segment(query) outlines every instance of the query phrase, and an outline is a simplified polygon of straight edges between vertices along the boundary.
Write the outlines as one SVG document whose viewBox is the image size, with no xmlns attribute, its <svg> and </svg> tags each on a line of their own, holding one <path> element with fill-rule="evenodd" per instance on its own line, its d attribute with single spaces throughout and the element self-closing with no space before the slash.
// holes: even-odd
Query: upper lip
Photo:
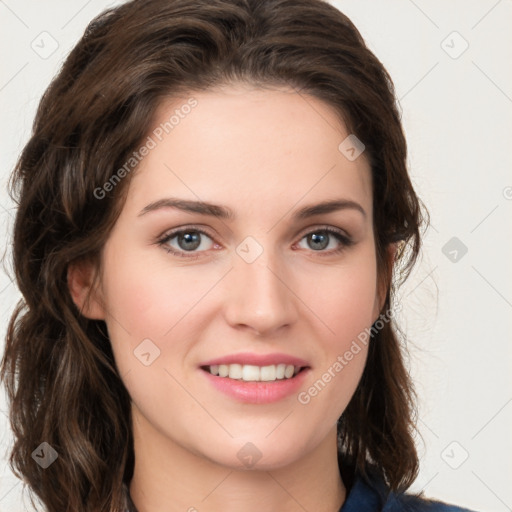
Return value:
<svg viewBox="0 0 512 512">
<path fill-rule="evenodd" d="M 236 354 L 231 354 L 206 361 L 200 364 L 200 366 L 224 365 L 235 364 L 261 366 L 266 366 L 282 364 L 291 365 L 301 367 L 309 367 L 308 362 L 303 359 L 283 353 L 264 354 L 246 353 L 240 353 Z"/>
</svg>

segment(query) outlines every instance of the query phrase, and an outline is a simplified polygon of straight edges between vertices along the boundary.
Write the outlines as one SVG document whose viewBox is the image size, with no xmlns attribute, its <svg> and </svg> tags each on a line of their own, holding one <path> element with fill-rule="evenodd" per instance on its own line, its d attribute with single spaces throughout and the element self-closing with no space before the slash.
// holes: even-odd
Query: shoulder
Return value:
<svg viewBox="0 0 512 512">
<path fill-rule="evenodd" d="M 475 511 L 452 504 L 443 502 L 438 500 L 431 499 L 415 494 L 404 493 L 398 494 L 391 492 L 388 495 L 381 512 L 475 512 Z"/>
<path fill-rule="evenodd" d="M 340 510 L 340 512 L 477 512 L 460 506 L 425 497 L 422 493 L 412 493 L 408 492 L 396 493 L 390 490 L 380 475 L 374 472 L 371 472 L 364 477 L 361 475 L 356 475 L 345 503 Z"/>
</svg>

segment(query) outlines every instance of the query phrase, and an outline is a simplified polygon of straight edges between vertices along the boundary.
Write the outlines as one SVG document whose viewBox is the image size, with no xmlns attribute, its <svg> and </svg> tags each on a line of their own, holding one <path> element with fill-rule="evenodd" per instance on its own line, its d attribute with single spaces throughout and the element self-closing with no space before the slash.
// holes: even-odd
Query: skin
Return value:
<svg viewBox="0 0 512 512">
<path fill-rule="evenodd" d="M 260 89 L 235 85 L 192 94 L 199 104 L 142 160 L 131 181 L 123 210 L 104 248 L 99 286 L 92 288 L 94 269 L 76 264 L 68 273 L 71 296 L 89 318 L 105 319 L 120 375 L 132 398 L 135 468 L 130 488 L 132 499 L 140 512 L 263 510 L 337 512 L 345 500 L 346 490 L 337 468 L 336 423 L 355 391 L 366 363 L 366 346 L 307 404 L 300 404 L 296 394 L 272 404 L 242 404 L 222 394 L 208 383 L 197 366 L 209 359 L 239 352 L 268 353 L 282 352 L 306 359 L 312 370 L 301 390 L 307 390 L 380 314 L 386 291 L 378 284 L 373 227 L 371 172 L 364 154 L 350 162 L 337 148 L 349 133 L 331 108 L 321 101 L 288 89 Z M 237 215 L 234 221 L 164 208 L 138 216 L 147 204 L 170 196 L 190 200 L 200 200 L 227 206 Z M 156 241 L 174 228 L 188 226 L 207 230 L 191 259 L 176 237 L 166 245 L 186 255 L 178 258 Z M 291 215 L 301 207 L 340 198 L 358 202 L 366 212 L 366 217 L 355 209 L 345 209 L 297 221 Z M 345 247 L 331 234 L 328 247 L 319 249 L 305 236 L 328 226 L 349 235 L 355 244 Z M 138 345 L 148 337 L 160 349 L 160 355 L 147 367 L 133 354 Z M 264 249 L 252 264 L 239 257 L 235 249 L 249 235 Z M 154 127 L 167 120 L 188 98 L 164 101 L 156 115 Z M 262 457 L 248 469 L 236 454 L 248 442 L 257 447 Z M 85 298 L 90 291 L 92 300 L 86 304 Z"/>
</svg>

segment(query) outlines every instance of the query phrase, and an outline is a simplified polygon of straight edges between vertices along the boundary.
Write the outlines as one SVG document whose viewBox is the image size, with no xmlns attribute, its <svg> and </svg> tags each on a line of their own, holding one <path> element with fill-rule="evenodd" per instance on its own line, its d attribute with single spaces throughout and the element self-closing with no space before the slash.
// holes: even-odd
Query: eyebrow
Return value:
<svg viewBox="0 0 512 512">
<path fill-rule="evenodd" d="M 201 201 L 195 201 L 173 198 L 164 198 L 151 203 L 144 207 L 138 215 L 140 217 L 150 212 L 165 208 L 172 208 L 187 212 L 210 216 L 226 220 L 233 220 L 237 217 L 230 208 Z M 292 217 L 295 220 L 302 220 L 316 215 L 325 214 L 341 210 L 352 209 L 360 212 L 366 219 L 367 215 L 366 212 L 360 204 L 354 201 L 346 199 L 332 199 L 313 205 L 306 206 L 296 211 Z"/>
</svg>

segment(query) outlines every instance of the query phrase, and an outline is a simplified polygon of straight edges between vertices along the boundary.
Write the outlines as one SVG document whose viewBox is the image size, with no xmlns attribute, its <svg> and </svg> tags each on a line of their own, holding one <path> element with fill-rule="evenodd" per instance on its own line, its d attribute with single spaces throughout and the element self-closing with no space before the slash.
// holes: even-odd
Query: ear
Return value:
<svg viewBox="0 0 512 512">
<path fill-rule="evenodd" d="M 68 288 L 72 299 L 82 315 L 90 319 L 105 320 L 105 311 L 101 294 L 96 279 L 96 269 L 92 262 L 83 260 L 71 263 L 68 267 L 67 278 Z"/>
<path fill-rule="evenodd" d="M 384 306 L 389 287 L 390 287 L 393 273 L 394 264 L 398 255 L 399 249 L 401 242 L 395 242 L 389 244 L 386 249 L 386 268 L 383 274 L 378 277 L 378 297 L 376 301 L 376 306 L 375 319 L 377 319 Z"/>
</svg>

